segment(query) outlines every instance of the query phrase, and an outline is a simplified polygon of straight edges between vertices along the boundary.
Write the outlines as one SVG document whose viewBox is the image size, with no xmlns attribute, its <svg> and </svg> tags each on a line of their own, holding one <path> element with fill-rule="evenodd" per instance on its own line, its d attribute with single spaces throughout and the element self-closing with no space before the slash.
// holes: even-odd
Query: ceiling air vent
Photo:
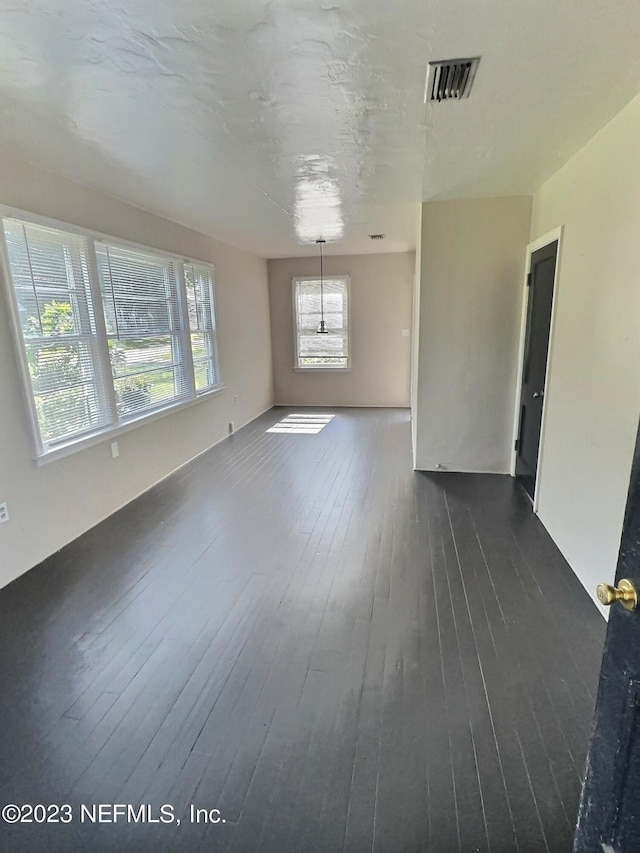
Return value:
<svg viewBox="0 0 640 853">
<path fill-rule="evenodd" d="M 449 100 L 458 100 L 468 97 L 470 92 L 480 59 L 480 56 L 475 58 L 446 60 L 428 63 L 427 77 L 425 89 L 425 102 L 437 102 Z"/>
</svg>

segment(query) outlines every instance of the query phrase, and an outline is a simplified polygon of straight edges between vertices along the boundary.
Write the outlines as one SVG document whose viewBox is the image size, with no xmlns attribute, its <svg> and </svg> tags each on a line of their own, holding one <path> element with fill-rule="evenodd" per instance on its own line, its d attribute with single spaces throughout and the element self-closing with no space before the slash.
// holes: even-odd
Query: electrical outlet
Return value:
<svg viewBox="0 0 640 853">
<path fill-rule="evenodd" d="M 234 403 L 236 406 L 239 402 L 239 397 L 238 395 L 234 395 Z"/>
<path fill-rule="evenodd" d="M 234 432 L 234 424 L 233 422 L 229 422 L 229 434 L 233 434 Z"/>
<path fill-rule="evenodd" d="M 119 442 L 115 441 L 111 443 L 111 454 L 113 459 L 116 459 L 119 455 L 119 448 L 118 443 Z"/>
<path fill-rule="evenodd" d="M 4 503 L 0 503 L 0 523 L 7 522 L 9 519 L 8 506 L 6 502 L 2 502 Z"/>
</svg>

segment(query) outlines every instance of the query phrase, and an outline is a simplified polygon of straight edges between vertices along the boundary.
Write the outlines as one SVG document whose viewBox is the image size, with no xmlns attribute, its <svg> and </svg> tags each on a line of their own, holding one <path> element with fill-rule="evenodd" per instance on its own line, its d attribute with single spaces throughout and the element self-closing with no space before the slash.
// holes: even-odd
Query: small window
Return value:
<svg viewBox="0 0 640 853">
<path fill-rule="evenodd" d="M 349 350 L 349 276 L 326 277 L 322 282 L 315 278 L 293 278 L 296 346 L 296 359 L 295 368 L 300 369 L 348 369 L 350 365 Z M 325 334 L 318 333 L 318 329 L 323 318 L 327 330 Z"/>
</svg>

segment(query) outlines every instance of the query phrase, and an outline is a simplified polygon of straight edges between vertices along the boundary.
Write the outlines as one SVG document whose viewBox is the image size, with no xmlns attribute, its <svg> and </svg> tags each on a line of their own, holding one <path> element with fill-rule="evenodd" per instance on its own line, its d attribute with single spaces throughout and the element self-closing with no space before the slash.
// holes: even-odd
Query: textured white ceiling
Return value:
<svg viewBox="0 0 640 853">
<path fill-rule="evenodd" d="M 326 237 L 328 254 L 405 250 L 414 246 L 417 205 L 420 200 L 531 193 L 640 90 L 640 2 L 629 0 L 335 0 L 0 0 L 0 148 L 268 258 L 315 253 L 315 239 Z M 427 60 L 482 55 L 470 99 L 430 106 L 422 103 Z M 386 240 L 373 243 L 367 234 L 385 232 Z"/>
</svg>

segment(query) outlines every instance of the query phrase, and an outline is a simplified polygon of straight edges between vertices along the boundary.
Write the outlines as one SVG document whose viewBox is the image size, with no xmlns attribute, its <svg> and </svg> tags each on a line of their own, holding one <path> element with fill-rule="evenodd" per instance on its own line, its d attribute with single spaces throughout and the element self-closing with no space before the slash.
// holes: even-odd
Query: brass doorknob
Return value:
<svg viewBox="0 0 640 853">
<path fill-rule="evenodd" d="M 638 601 L 638 593 L 633 583 L 629 579 L 624 579 L 619 582 L 618 588 L 607 584 L 598 584 L 596 591 L 597 597 L 601 604 L 606 605 L 610 605 L 619 600 L 624 608 L 631 611 L 636 608 Z"/>
</svg>

